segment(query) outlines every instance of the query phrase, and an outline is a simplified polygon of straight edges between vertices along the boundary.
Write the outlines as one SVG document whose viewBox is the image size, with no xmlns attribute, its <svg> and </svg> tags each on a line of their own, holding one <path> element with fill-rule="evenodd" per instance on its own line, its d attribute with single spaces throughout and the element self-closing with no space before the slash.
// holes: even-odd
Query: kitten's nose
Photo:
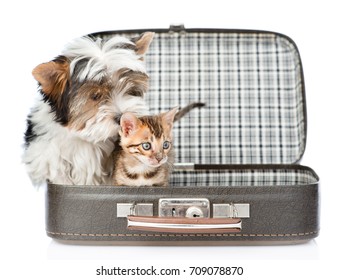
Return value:
<svg viewBox="0 0 339 280">
<path fill-rule="evenodd" d="M 163 157 L 162 153 L 159 153 L 155 154 L 155 157 L 158 162 L 160 162 L 163 158 Z"/>
</svg>

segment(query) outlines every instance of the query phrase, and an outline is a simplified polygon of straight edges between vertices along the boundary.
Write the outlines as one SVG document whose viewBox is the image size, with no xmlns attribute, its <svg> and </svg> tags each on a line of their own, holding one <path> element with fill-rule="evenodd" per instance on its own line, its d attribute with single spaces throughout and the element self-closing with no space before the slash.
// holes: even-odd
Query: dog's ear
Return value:
<svg viewBox="0 0 339 280">
<path fill-rule="evenodd" d="M 66 57 L 60 56 L 55 59 L 47 63 L 43 63 L 39 65 L 33 69 L 32 73 L 34 77 L 39 83 L 44 94 L 50 99 L 55 100 L 64 92 L 70 77 L 69 63 Z"/>
<path fill-rule="evenodd" d="M 139 55 L 144 55 L 147 51 L 153 39 L 155 33 L 153 32 L 146 32 L 144 33 L 143 33 L 139 36 L 135 38 L 132 39 L 132 42 L 134 42 L 136 46 L 136 53 Z"/>
</svg>

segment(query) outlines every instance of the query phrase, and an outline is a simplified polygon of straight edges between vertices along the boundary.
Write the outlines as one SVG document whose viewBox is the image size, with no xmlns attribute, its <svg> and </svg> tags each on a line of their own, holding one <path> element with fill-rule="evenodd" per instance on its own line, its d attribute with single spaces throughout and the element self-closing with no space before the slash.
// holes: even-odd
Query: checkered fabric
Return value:
<svg viewBox="0 0 339 280">
<path fill-rule="evenodd" d="M 299 54 L 294 44 L 284 36 L 278 34 L 262 32 L 214 32 L 210 30 L 205 32 L 170 33 L 166 32 L 157 32 L 145 59 L 148 72 L 150 76 L 150 90 L 146 97 L 152 113 L 168 110 L 178 105 L 182 107 L 192 102 L 201 101 L 207 103 L 204 108 L 193 110 L 175 125 L 174 129 L 176 154 L 176 162 L 186 162 L 210 164 L 289 164 L 298 161 L 302 156 L 305 146 L 305 120 L 302 69 Z"/>
<path fill-rule="evenodd" d="M 187 186 L 202 187 L 227 187 L 250 186 L 283 186 L 306 185 L 318 183 L 318 180 L 312 172 L 308 170 L 296 169 L 295 170 L 289 169 L 248 169 L 243 169 L 207 170 L 181 171 L 174 171 L 171 176 L 170 185 L 174 187 L 183 187 Z"/>
</svg>

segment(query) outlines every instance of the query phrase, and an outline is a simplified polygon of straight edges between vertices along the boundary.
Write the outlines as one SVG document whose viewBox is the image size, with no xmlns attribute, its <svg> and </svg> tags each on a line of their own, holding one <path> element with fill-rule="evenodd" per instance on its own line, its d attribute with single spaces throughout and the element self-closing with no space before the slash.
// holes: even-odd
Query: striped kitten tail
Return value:
<svg viewBox="0 0 339 280">
<path fill-rule="evenodd" d="M 189 112 L 193 109 L 196 108 L 200 108 L 206 105 L 202 102 L 193 102 L 184 107 L 177 112 L 174 118 L 174 122 L 179 120 Z"/>
</svg>

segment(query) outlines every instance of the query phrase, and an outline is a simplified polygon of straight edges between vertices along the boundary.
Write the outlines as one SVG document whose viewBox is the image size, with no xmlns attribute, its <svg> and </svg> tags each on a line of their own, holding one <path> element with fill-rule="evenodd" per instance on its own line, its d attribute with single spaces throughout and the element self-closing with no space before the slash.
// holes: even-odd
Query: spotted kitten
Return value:
<svg viewBox="0 0 339 280">
<path fill-rule="evenodd" d="M 121 129 L 119 133 L 121 138 L 120 141 L 120 149 L 115 150 L 113 156 L 115 162 L 113 174 L 113 185 L 138 186 L 167 186 L 170 173 L 174 160 L 174 151 L 172 145 L 172 130 L 174 121 L 179 119 L 194 107 L 200 107 L 205 105 L 202 103 L 192 103 L 179 111 L 175 108 L 167 112 L 151 116 L 145 116 L 137 118 L 133 113 L 126 112 L 121 116 L 120 123 Z"/>
</svg>

